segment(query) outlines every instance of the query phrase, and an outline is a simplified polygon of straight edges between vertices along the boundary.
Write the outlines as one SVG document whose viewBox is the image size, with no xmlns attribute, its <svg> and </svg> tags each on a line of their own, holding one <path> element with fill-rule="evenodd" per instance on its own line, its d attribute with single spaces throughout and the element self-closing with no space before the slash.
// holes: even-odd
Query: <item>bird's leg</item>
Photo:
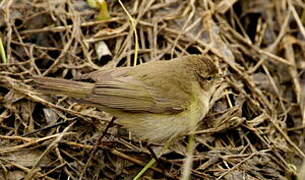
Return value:
<svg viewBox="0 0 305 180">
<path fill-rule="evenodd" d="M 158 161 L 158 157 L 162 155 L 163 152 L 167 150 L 170 144 L 171 140 L 168 140 L 164 145 L 158 156 L 154 153 L 153 153 L 154 158 L 151 159 L 142 169 L 133 179 L 133 180 L 137 180 L 150 168 Z"/>
<path fill-rule="evenodd" d="M 155 160 L 156 160 L 157 164 L 161 166 L 161 169 L 164 174 L 165 174 L 165 169 L 160 161 L 159 157 L 158 157 L 151 147 L 152 146 L 148 145 L 147 148 L 152 155 Z"/>
</svg>

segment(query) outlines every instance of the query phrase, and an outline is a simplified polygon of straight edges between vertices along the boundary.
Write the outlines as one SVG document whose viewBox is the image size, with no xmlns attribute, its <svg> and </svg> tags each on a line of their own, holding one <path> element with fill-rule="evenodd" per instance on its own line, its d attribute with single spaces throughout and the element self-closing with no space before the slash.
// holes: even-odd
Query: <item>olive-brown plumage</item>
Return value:
<svg viewBox="0 0 305 180">
<path fill-rule="evenodd" d="M 94 81 L 93 83 L 67 80 L 56 78 L 36 77 L 34 78 L 40 90 L 45 93 L 54 94 L 64 94 L 81 100 L 86 103 L 94 105 L 112 114 L 119 119 L 115 121 L 127 128 L 137 136 L 142 139 L 151 142 L 162 142 L 170 140 L 178 136 L 187 134 L 195 129 L 198 123 L 205 115 L 208 111 L 210 98 L 218 83 L 220 75 L 217 66 L 211 57 L 204 55 L 192 55 L 178 58 L 168 61 L 153 61 L 133 67 L 121 67 L 105 70 L 100 70 L 84 75 L 84 79 L 90 79 Z"/>
</svg>

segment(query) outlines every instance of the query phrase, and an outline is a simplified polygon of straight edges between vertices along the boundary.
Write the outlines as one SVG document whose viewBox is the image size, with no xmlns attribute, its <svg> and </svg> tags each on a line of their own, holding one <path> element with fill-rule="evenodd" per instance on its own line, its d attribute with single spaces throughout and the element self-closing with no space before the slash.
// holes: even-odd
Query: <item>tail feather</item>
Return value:
<svg viewBox="0 0 305 180">
<path fill-rule="evenodd" d="M 66 95 L 71 97 L 80 98 L 84 98 L 90 94 L 91 94 L 94 87 L 93 83 L 82 82 L 57 78 L 43 77 L 33 77 L 35 84 L 35 85 L 38 89 L 40 91 L 47 94 L 60 95 Z"/>
</svg>

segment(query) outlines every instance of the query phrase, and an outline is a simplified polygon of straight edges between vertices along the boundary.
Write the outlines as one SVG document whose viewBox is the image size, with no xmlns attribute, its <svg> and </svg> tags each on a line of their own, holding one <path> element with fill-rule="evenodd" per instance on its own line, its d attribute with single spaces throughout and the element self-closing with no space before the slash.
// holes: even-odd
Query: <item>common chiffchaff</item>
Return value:
<svg viewBox="0 0 305 180">
<path fill-rule="evenodd" d="M 86 78 L 91 80 L 91 82 L 84 82 L 61 79 L 57 78 L 39 77 L 34 78 L 40 90 L 45 93 L 66 95 L 79 99 L 83 102 L 94 105 L 103 110 L 112 114 L 117 118 L 116 122 L 122 125 L 128 129 L 141 139 L 150 142 L 162 142 L 169 141 L 178 136 L 185 135 L 195 130 L 198 123 L 206 114 L 209 109 L 209 101 L 215 89 L 219 83 L 220 75 L 218 68 L 215 63 L 215 59 L 207 55 L 190 55 L 166 61 L 152 61 L 133 67 L 121 67 L 105 70 L 100 70 L 87 74 Z"/>
</svg>

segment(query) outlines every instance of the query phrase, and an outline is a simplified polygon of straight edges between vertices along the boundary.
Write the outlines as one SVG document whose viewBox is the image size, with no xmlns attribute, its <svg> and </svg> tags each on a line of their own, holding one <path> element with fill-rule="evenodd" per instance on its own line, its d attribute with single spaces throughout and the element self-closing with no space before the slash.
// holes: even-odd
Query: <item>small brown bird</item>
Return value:
<svg viewBox="0 0 305 180">
<path fill-rule="evenodd" d="M 40 90 L 45 93 L 66 95 L 80 100 L 86 103 L 91 104 L 113 115 L 117 118 L 116 122 L 122 125 L 128 129 L 141 139 L 150 142 L 168 142 L 176 137 L 188 134 L 190 132 L 195 130 L 199 121 L 205 116 L 209 109 L 209 102 L 212 95 L 220 81 L 220 73 L 215 63 L 215 59 L 207 55 L 191 55 L 173 59 L 169 61 L 152 61 L 133 67 L 121 67 L 105 70 L 99 70 L 85 75 L 87 79 L 91 79 L 92 82 L 84 82 L 44 77 L 36 77 L 34 78 Z"/>
</svg>

